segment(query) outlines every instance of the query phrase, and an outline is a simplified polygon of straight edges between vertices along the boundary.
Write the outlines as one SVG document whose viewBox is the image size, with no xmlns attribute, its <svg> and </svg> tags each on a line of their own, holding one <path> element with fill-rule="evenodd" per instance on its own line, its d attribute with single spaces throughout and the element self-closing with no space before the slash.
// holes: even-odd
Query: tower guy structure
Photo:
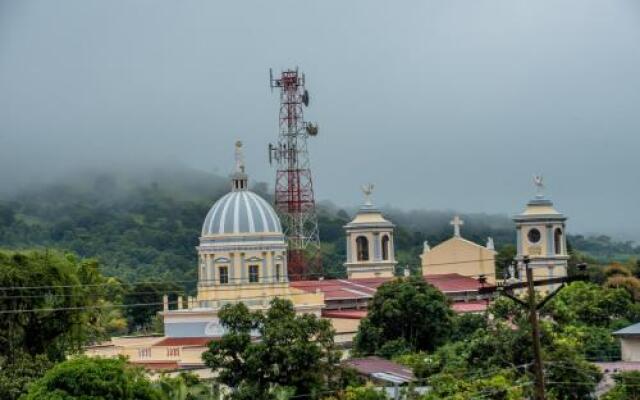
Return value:
<svg viewBox="0 0 640 400">
<path fill-rule="evenodd" d="M 309 95 L 305 87 L 305 76 L 296 70 L 284 70 L 279 78 L 275 78 L 270 70 L 270 85 L 272 89 L 277 88 L 280 92 L 279 131 L 278 144 L 269 144 L 269 158 L 270 164 L 276 163 L 277 169 L 275 188 L 275 205 L 281 216 L 288 242 L 288 273 L 291 280 L 309 279 L 319 274 L 321 266 L 319 233 L 307 142 L 308 136 L 317 136 L 318 126 L 304 120 L 303 108 L 309 106 Z"/>
</svg>

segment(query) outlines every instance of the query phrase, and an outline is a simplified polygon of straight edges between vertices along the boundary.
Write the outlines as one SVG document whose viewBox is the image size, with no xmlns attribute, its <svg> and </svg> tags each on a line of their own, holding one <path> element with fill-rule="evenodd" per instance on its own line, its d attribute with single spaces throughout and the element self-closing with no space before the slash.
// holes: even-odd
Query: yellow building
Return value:
<svg viewBox="0 0 640 400">
<path fill-rule="evenodd" d="M 451 222 L 454 228 L 454 233 L 453 237 L 431 248 L 427 242 L 425 242 L 423 252 L 421 256 L 422 275 L 439 275 L 455 273 L 467 277 L 478 278 L 483 275 L 488 283 L 492 284 L 496 282 L 495 269 L 495 257 L 496 253 L 494 249 L 493 240 L 489 237 L 486 246 L 479 245 L 466 239 L 461 236 L 460 229 L 464 222 L 456 215 Z"/>
<path fill-rule="evenodd" d="M 381 211 L 373 205 L 370 197 L 374 186 L 370 184 L 362 187 L 366 197 L 365 203 L 361 206 L 353 220 L 345 226 L 346 238 L 347 259 L 345 263 L 348 278 L 393 277 L 396 265 L 393 241 L 393 233 L 394 225 L 384 218 Z"/>
<path fill-rule="evenodd" d="M 552 201 L 544 196 L 542 177 L 535 177 L 537 192 L 535 198 L 529 201 L 524 211 L 513 218 L 516 225 L 517 246 L 518 278 L 526 281 L 523 259 L 528 255 L 535 280 L 567 276 L 567 270 L 569 256 L 567 250 L 565 229 L 567 218 L 555 209 Z"/>
</svg>

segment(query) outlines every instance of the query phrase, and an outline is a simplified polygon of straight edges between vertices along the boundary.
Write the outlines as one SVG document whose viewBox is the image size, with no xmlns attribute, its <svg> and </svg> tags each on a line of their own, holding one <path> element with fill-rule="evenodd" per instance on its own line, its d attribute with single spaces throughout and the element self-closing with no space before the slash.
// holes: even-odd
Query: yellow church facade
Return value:
<svg viewBox="0 0 640 400">
<path fill-rule="evenodd" d="M 495 262 L 496 252 L 493 247 L 493 240 L 489 237 L 486 246 L 480 245 L 466 239 L 461 236 L 460 228 L 463 222 L 457 215 L 451 223 L 454 227 L 454 236 L 432 248 L 425 241 L 423 252 L 420 257 L 423 275 L 432 275 L 456 273 L 463 276 L 477 279 L 484 277 L 487 283 L 495 284 L 496 280 Z"/>
</svg>

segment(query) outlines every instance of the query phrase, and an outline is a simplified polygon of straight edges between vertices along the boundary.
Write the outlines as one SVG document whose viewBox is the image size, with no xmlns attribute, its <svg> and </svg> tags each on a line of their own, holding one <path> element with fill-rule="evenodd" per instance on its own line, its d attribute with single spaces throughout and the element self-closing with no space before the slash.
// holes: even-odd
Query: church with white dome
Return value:
<svg viewBox="0 0 640 400">
<path fill-rule="evenodd" d="M 197 250 L 199 259 L 197 297 L 187 299 L 187 307 L 180 298 L 176 310 L 165 309 L 162 313 L 166 335 L 176 337 L 198 337 L 219 335 L 224 331 L 218 322 L 217 313 L 226 304 L 242 302 L 253 310 L 265 310 L 274 297 L 286 298 L 292 301 L 296 310 L 302 313 L 312 313 L 319 316 L 324 304 L 323 293 L 310 293 L 290 287 L 287 272 L 287 245 L 279 217 L 270 204 L 257 194 L 248 189 L 248 176 L 246 172 L 242 152 L 242 143 L 238 141 L 235 148 L 236 166 L 231 178 L 231 191 L 215 202 L 205 217 Z"/>
<path fill-rule="evenodd" d="M 198 247 L 198 274 L 197 295 L 170 304 L 168 296 L 163 297 L 163 310 L 159 313 L 164 323 L 164 336 L 118 337 L 85 349 L 85 354 L 108 357 L 127 356 L 130 362 L 155 370 L 205 369 L 201 357 L 210 342 L 222 336 L 225 331 L 218 318 L 219 311 L 227 304 L 243 303 L 252 310 L 264 312 L 275 297 L 291 300 L 297 313 L 309 313 L 329 320 L 335 330 L 335 342 L 349 345 L 379 286 L 399 275 L 409 274 L 408 265 L 398 267 L 394 243 L 394 226 L 371 201 L 373 185 L 364 185 L 365 200 L 351 221 L 345 226 L 347 279 L 324 279 L 290 282 L 287 270 L 287 242 L 279 216 L 268 202 L 248 188 L 249 178 L 245 170 L 241 141 L 235 147 L 235 167 L 230 180 L 230 191 L 214 203 L 204 218 Z M 491 238 L 485 247 L 462 238 L 459 230 L 464 221 L 456 217 L 452 222 L 454 233 L 452 238 L 431 249 L 425 241 L 422 259 L 422 278 L 448 296 L 453 311 L 457 313 L 483 313 L 493 296 L 480 290 L 495 283 L 495 252 Z M 539 195 L 527 205 L 525 212 L 515 217 L 517 237 L 517 260 L 529 255 L 537 279 L 566 275 L 567 251 L 565 232 L 566 217 L 555 210 L 550 200 Z"/>
</svg>

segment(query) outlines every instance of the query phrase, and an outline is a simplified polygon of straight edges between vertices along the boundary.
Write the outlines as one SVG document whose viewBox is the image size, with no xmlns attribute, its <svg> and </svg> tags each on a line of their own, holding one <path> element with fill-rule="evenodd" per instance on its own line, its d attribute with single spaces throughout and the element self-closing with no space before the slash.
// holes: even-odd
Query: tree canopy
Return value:
<svg viewBox="0 0 640 400">
<path fill-rule="evenodd" d="M 22 351 L 30 355 L 45 354 L 52 360 L 62 360 L 67 352 L 77 350 L 86 342 L 103 336 L 118 323 L 119 315 L 105 312 L 109 305 L 109 299 L 116 298 L 121 286 L 114 278 L 105 278 L 98 271 L 97 262 L 89 260 L 79 260 L 72 255 L 48 251 L 32 251 L 28 252 L 0 252 L 0 311 L 3 315 L 0 319 L 0 354 L 12 360 L 15 351 Z"/>
<path fill-rule="evenodd" d="M 48 371 L 44 376 L 33 383 L 22 400 L 116 400 L 163 400 L 160 391 L 153 386 L 146 376 L 142 369 L 132 366 L 123 358 L 100 358 L 78 357 L 58 364 Z"/>
<path fill-rule="evenodd" d="M 313 315 L 297 315 L 290 301 L 277 298 L 271 301 L 269 310 L 264 313 L 252 312 L 242 303 L 224 306 L 219 314 L 220 322 L 227 330 L 220 340 L 211 343 L 208 351 L 202 355 L 207 366 L 218 372 L 217 382 L 232 388 L 232 399 L 264 399 L 275 398 L 275 388 L 289 388 L 297 395 L 306 395 L 317 396 L 331 384 L 331 380 L 339 376 L 336 366 L 340 354 L 335 347 L 332 328 L 328 320 L 320 319 Z"/>
<path fill-rule="evenodd" d="M 450 308 L 446 297 L 438 289 L 424 281 L 421 277 L 401 278 L 385 283 L 378 288 L 370 304 L 367 317 L 361 321 L 357 334 L 354 340 L 354 346 L 358 353 L 388 355 L 403 351 L 433 350 L 447 341 L 452 330 L 454 314 Z"/>
</svg>

